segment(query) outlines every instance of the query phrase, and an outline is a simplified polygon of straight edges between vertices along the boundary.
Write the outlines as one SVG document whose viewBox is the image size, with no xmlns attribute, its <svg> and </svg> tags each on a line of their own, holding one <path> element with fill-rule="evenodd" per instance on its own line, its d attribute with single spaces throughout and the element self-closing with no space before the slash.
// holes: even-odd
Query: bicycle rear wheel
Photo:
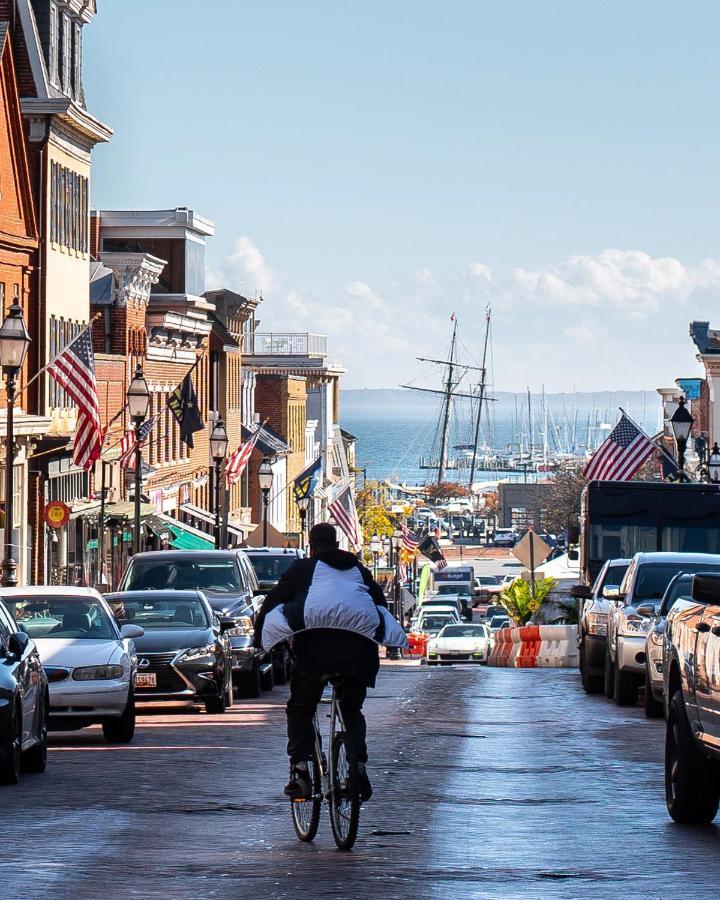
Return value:
<svg viewBox="0 0 720 900">
<path fill-rule="evenodd" d="M 319 824 L 322 801 L 322 791 L 321 768 L 315 752 L 309 764 L 313 788 L 312 799 L 305 801 L 291 801 L 291 813 L 294 827 L 297 837 L 304 842 L 311 842 L 316 835 Z"/>
<path fill-rule="evenodd" d="M 333 788 L 329 801 L 330 821 L 334 839 L 339 849 L 350 850 L 357 839 L 361 801 L 359 795 L 359 782 L 357 762 L 349 752 L 347 736 L 344 732 L 338 732 L 333 739 L 331 759 Z"/>
</svg>

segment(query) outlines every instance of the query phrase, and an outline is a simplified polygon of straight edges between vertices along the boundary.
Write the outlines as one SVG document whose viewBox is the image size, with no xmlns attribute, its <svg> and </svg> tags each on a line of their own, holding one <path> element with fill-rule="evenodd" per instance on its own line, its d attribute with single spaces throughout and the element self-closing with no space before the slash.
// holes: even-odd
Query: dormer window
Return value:
<svg viewBox="0 0 720 900">
<path fill-rule="evenodd" d="M 61 53 L 62 73 L 62 89 L 65 94 L 71 95 L 71 60 L 73 35 L 72 22 L 70 16 L 66 13 L 62 13 Z"/>
<path fill-rule="evenodd" d="M 72 64 L 72 94 L 75 99 L 81 102 L 82 88 L 82 25 L 78 22 L 73 22 L 73 29 Z"/>
<path fill-rule="evenodd" d="M 55 3 L 51 2 L 50 7 L 49 34 L 49 75 L 51 83 L 56 86 L 60 86 L 59 75 L 60 30 L 60 18 L 58 9 Z"/>
</svg>

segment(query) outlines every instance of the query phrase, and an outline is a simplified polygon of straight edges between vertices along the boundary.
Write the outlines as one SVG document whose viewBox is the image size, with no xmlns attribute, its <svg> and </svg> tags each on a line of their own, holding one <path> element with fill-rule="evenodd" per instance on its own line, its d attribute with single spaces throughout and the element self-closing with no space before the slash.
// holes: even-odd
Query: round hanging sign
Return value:
<svg viewBox="0 0 720 900">
<path fill-rule="evenodd" d="M 67 524 L 70 518 L 70 508 L 64 503 L 60 501 L 54 501 L 46 504 L 44 510 L 44 521 L 51 527 L 56 528 L 60 528 Z"/>
</svg>

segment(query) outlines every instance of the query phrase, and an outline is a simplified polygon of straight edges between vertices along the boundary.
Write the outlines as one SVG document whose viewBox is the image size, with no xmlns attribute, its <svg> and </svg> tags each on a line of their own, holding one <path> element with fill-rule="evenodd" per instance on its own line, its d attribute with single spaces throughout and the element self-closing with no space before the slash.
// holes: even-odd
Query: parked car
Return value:
<svg viewBox="0 0 720 900">
<path fill-rule="evenodd" d="M 276 585 L 280 578 L 295 561 L 306 556 L 302 550 L 295 548 L 276 548 L 262 547 L 260 548 L 247 548 L 244 552 L 254 569 L 261 591 L 266 592 Z"/>
<path fill-rule="evenodd" d="M 720 573 L 694 575 L 690 597 L 679 596 L 668 613 L 665 630 L 664 660 L 664 689 L 666 720 L 665 761 L 665 793 L 668 812 L 675 822 L 686 824 L 709 824 L 716 816 L 720 800 L 720 672 L 717 662 L 720 657 Z"/>
<path fill-rule="evenodd" d="M 500 629 L 510 627 L 511 623 L 510 617 L 506 614 L 504 615 L 494 615 L 488 622 L 488 626 L 491 636 Z"/>
<path fill-rule="evenodd" d="M 122 607 L 122 621 L 143 627 L 144 635 L 135 640 L 138 669 L 135 684 L 136 701 L 160 701 L 181 700 L 204 704 L 207 712 L 215 714 L 223 713 L 233 704 L 232 651 L 229 634 L 237 625 L 234 617 L 217 617 L 202 591 L 130 591 L 111 594 L 106 597 L 115 608 Z"/>
<path fill-rule="evenodd" d="M 447 624 L 437 635 L 428 642 L 427 649 L 427 665 L 433 665 L 445 662 L 463 662 L 486 663 L 490 648 L 490 634 L 488 628 L 481 624 Z"/>
<path fill-rule="evenodd" d="M 440 584 L 433 593 L 433 599 L 442 599 L 446 601 L 458 604 L 461 617 L 467 621 L 472 621 L 472 598 L 466 587 L 462 585 Z M 424 600 L 422 605 L 426 605 L 427 600 Z"/>
<path fill-rule="evenodd" d="M 59 730 L 78 729 L 100 723 L 106 740 L 115 743 L 132 742 L 135 730 L 134 680 L 137 668 L 137 659 L 133 641 L 143 635 L 143 629 L 133 624 L 118 625 L 107 602 L 97 591 L 87 588 L 49 586 L 2 589 L 1 598 L 22 630 L 35 642 L 49 685 L 49 726 Z"/>
<path fill-rule="evenodd" d="M 490 604 L 487 608 L 485 615 L 486 621 L 489 622 L 495 617 L 500 617 L 504 618 L 508 617 L 508 611 L 502 604 Z"/>
<path fill-rule="evenodd" d="M 449 611 L 443 612 L 428 611 L 421 613 L 418 619 L 416 627 L 417 631 L 425 633 L 432 637 L 438 634 L 443 627 L 449 624 L 460 624 L 460 619 L 457 613 Z"/>
<path fill-rule="evenodd" d="M 678 573 L 720 572 L 720 554 L 655 552 L 635 554 L 617 593 L 608 591 L 608 626 L 605 674 L 606 693 L 611 694 L 617 705 L 633 705 L 637 700 L 638 691 L 645 677 L 645 641 L 655 603 L 660 601 L 671 579 Z"/>
<path fill-rule="evenodd" d="M 591 589 L 581 584 L 571 589 L 572 596 L 584 601 L 579 621 L 578 632 L 579 665 L 582 685 L 588 694 L 599 693 L 603 690 L 604 684 L 607 636 L 608 601 L 606 592 L 615 597 L 630 563 L 630 559 L 612 559 L 605 562 Z"/>
<path fill-rule="evenodd" d="M 656 604 L 649 625 L 646 641 L 645 681 L 644 686 L 644 707 L 646 716 L 650 718 L 661 717 L 664 712 L 663 677 L 664 659 L 664 644 L 665 624 L 668 613 L 679 598 L 690 599 L 693 575 L 681 574 L 674 577 L 670 582 L 660 603 Z"/>
<path fill-rule="evenodd" d="M 0 712 L 0 784 L 18 784 L 22 769 L 28 772 L 42 772 L 46 770 L 47 758 L 49 701 L 48 683 L 36 645 L 23 628 L 17 624 L 7 607 L 0 601 Z"/>
<path fill-rule="evenodd" d="M 514 547 L 518 540 L 518 534 L 511 529 L 498 528 L 495 532 L 493 540 L 493 546 L 510 548 Z"/>
<path fill-rule="evenodd" d="M 284 646 L 272 654 L 252 648 L 252 624 L 256 610 L 262 601 L 255 572 L 244 552 L 240 550 L 188 551 L 169 550 L 138 553 L 131 558 L 119 587 L 119 591 L 156 590 L 201 590 L 217 615 L 235 617 L 237 625 L 230 636 L 233 659 L 233 681 L 242 696 L 259 696 L 262 689 L 271 690 L 277 675 L 279 683 L 289 675 L 289 654 Z"/>
<path fill-rule="evenodd" d="M 444 614 L 448 614 L 458 621 L 462 621 L 462 613 L 459 602 L 451 602 L 457 598 L 434 598 L 424 601 L 422 605 L 418 608 L 410 623 L 411 630 L 417 630 L 422 617 L 431 613 Z"/>
<path fill-rule="evenodd" d="M 490 575 L 475 575 L 473 584 L 474 606 L 489 602 L 500 594 L 506 587 L 498 576 Z"/>
</svg>

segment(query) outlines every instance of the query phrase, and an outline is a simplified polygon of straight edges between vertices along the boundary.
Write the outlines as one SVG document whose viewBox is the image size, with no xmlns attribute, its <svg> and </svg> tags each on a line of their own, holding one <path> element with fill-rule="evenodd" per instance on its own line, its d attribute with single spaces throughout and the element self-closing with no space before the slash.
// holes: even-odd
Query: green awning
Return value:
<svg viewBox="0 0 720 900">
<path fill-rule="evenodd" d="M 89 539 L 86 545 L 86 549 L 89 550 L 94 550 L 98 549 L 98 540 L 96 539 Z"/>
<path fill-rule="evenodd" d="M 171 546 L 175 549 L 186 550 L 210 550 L 214 549 L 214 542 L 209 538 L 203 538 L 185 529 L 179 523 L 168 525 L 169 530 L 173 536 L 170 541 Z"/>
</svg>

